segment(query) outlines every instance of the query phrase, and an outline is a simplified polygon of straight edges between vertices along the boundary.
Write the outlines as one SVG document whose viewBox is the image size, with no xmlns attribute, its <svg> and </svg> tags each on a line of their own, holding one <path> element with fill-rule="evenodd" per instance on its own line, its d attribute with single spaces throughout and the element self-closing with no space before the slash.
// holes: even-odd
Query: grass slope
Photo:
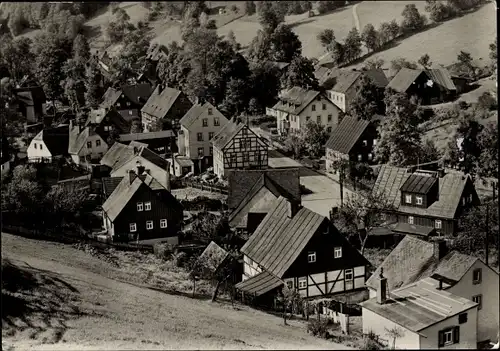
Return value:
<svg viewBox="0 0 500 351">
<path fill-rule="evenodd" d="M 303 323 L 291 320 L 290 326 L 284 327 L 280 318 L 239 305 L 235 310 L 230 305 L 168 294 L 108 278 L 112 268 L 105 262 L 66 245 L 22 238 L 2 233 L 2 259 L 11 260 L 9 265 L 2 264 L 3 283 L 2 336 L 3 349 L 18 350 L 65 350 L 72 349 L 105 350 L 130 349 L 341 349 L 346 349 L 345 346 L 307 336 Z M 5 308 L 5 299 L 9 299 L 10 309 Z M 12 285 L 5 285 L 8 280 Z"/>
</svg>

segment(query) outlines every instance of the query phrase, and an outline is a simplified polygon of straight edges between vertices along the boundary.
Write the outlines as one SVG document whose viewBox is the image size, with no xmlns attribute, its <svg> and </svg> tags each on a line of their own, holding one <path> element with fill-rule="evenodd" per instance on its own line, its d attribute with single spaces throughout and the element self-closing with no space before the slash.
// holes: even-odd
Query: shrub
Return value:
<svg viewBox="0 0 500 351">
<path fill-rule="evenodd" d="M 378 350 L 382 349 L 381 345 L 377 342 L 376 341 L 369 338 L 367 338 L 364 340 L 363 349 L 366 350 Z"/>
<path fill-rule="evenodd" d="M 307 331 L 313 335 L 313 336 L 317 336 L 323 338 L 327 338 L 328 336 L 328 319 L 325 318 L 318 321 L 319 320 L 313 319 L 315 320 L 310 320 L 307 327 Z"/>
<path fill-rule="evenodd" d="M 478 107 L 484 111 L 495 110 L 497 109 L 497 102 L 495 98 L 489 93 L 488 92 L 484 92 L 478 99 Z"/>
<path fill-rule="evenodd" d="M 461 100 L 458 103 L 458 107 L 462 110 L 467 110 L 470 106 L 470 104 L 465 101 Z"/>
</svg>

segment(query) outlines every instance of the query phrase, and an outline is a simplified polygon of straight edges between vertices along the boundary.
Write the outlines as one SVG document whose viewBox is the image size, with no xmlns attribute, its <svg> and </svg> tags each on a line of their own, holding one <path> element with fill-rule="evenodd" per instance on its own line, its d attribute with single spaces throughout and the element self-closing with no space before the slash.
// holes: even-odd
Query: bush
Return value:
<svg viewBox="0 0 500 351">
<path fill-rule="evenodd" d="M 380 344 L 374 340 L 370 339 L 371 338 L 366 338 L 364 341 L 363 349 L 366 350 L 381 350 L 382 348 Z"/>
<path fill-rule="evenodd" d="M 308 333 L 310 333 L 314 336 L 316 336 L 327 339 L 328 335 L 328 320 L 327 318 L 319 320 L 319 321 L 315 319 L 309 321 L 307 328 Z"/>
<path fill-rule="evenodd" d="M 478 103 L 477 103 L 479 108 L 485 111 L 496 110 L 497 108 L 497 102 L 495 98 L 489 93 L 488 92 L 484 92 L 478 99 Z"/>
<path fill-rule="evenodd" d="M 462 110 L 467 110 L 470 106 L 470 104 L 465 101 L 462 100 L 458 102 L 458 107 Z"/>
</svg>

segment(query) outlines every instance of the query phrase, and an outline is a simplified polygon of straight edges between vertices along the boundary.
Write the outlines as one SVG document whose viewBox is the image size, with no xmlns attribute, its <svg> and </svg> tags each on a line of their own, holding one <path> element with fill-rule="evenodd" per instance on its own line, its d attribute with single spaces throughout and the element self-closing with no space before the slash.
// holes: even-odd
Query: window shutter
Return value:
<svg viewBox="0 0 500 351">
<path fill-rule="evenodd" d="M 439 331 L 439 345 L 437 346 L 442 347 L 444 346 L 444 331 Z"/>
<path fill-rule="evenodd" d="M 454 339 L 454 343 L 459 343 L 459 330 L 460 330 L 459 326 L 455 326 L 454 329 L 453 335 Z"/>
</svg>

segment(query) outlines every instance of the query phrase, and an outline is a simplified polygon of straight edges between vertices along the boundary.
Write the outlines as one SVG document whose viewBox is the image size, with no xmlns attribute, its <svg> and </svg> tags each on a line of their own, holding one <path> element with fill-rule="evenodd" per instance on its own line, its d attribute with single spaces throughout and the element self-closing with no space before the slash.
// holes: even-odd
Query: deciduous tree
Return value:
<svg viewBox="0 0 500 351">
<path fill-rule="evenodd" d="M 479 135 L 479 144 L 481 149 L 481 153 L 479 159 L 478 166 L 478 176 L 485 178 L 490 177 L 498 179 L 498 132 L 497 123 L 491 122 L 486 125 Z"/>
<path fill-rule="evenodd" d="M 273 61 L 284 62 L 291 62 L 294 57 L 301 54 L 302 50 L 302 44 L 297 35 L 291 30 L 290 26 L 283 24 L 279 24 L 270 37 L 270 52 L 269 56 Z"/>
<path fill-rule="evenodd" d="M 7 67 L 11 78 L 17 83 L 25 75 L 30 74 L 33 70 L 33 64 L 34 56 L 31 50 L 32 41 L 28 38 L 19 38 L 14 40 L 4 35 L 0 43 L 0 63 Z"/>
<path fill-rule="evenodd" d="M 361 38 L 357 29 L 353 27 L 349 32 L 345 40 L 344 47 L 344 56 L 349 62 L 355 60 L 360 56 L 361 52 L 361 44 L 362 46 Z"/>
<path fill-rule="evenodd" d="M 86 67 L 85 82 L 85 100 L 88 105 L 92 107 L 96 107 L 100 102 L 102 95 L 102 90 L 100 86 L 101 74 L 99 68 L 98 63 L 96 58 L 92 58 L 88 63 Z"/>
<path fill-rule="evenodd" d="M 317 79 L 314 75 L 314 66 L 310 60 L 302 56 L 296 55 L 288 67 L 286 74 L 282 78 L 282 88 L 287 89 L 297 86 L 301 87 L 305 89 L 315 90 L 319 89 L 319 84 Z"/>
<path fill-rule="evenodd" d="M 360 85 L 354 98 L 349 106 L 348 113 L 352 116 L 361 119 L 370 121 L 374 115 L 378 112 L 379 108 L 377 103 L 380 99 L 377 88 L 371 81 L 367 76 L 363 76 Z"/>
<path fill-rule="evenodd" d="M 425 69 L 427 69 L 431 67 L 432 66 L 432 62 L 430 62 L 430 57 L 428 54 L 424 54 L 419 58 L 418 63 L 419 64 Z"/>
<path fill-rule="evenodd" d="M 306 123 L 305 128 L 301 130 L 301 138 L 303 139 L 306 151 L 310 156 L 315 157 L 320 157 L 324 150 L 324 146 L 329 136 L 324 126 L 315 122 L 310 120 Z"/>
<path fill-rule="evenodd" d="M 317 34 L 317 39 L 320 41 L 321 45 L 329 51 L 329 48 L 331 48 L 331 44 L 336 40 L 335 35 L 333 30 L 331 29 L 326 29 Z"/>
<path fill-rule="evenodd" d="M 419 30 L 423 28 L 427 21 L 426 17 L 423 15 L 421 15 L 415 5 L 416 4 L 407 4 L 402 12 L 403 20 L 401 27 L 406 32 L 414 32 Z"/>
<path fill-rule="evenodd" d="M 245 13 L 249 16 L 255 14 L 256 10 L 256 6 L 254 1 L 245 1 Z"/>
<path fill-rule="evenodd" d="M 364 43 L 368 50 L 374 51 L 377 48 L 378 44 L 377 42 L 378 34 L 373 25 L 371 24 L 367 24 L 363 29 L 361 36 L 361 39 Z"/>
</svg>

